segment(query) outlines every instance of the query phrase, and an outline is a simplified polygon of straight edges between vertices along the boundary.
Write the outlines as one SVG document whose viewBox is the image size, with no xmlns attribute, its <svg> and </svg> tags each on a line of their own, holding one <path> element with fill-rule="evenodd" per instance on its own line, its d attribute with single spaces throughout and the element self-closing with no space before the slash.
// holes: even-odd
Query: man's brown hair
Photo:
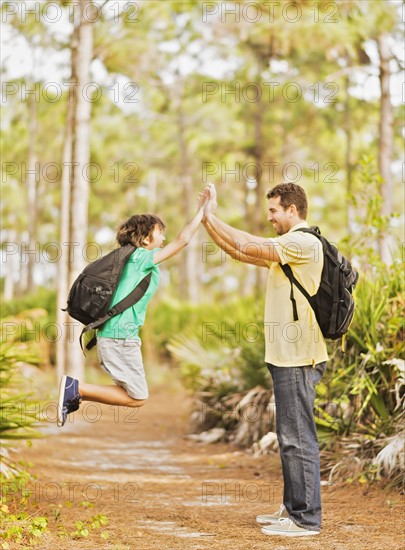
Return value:
<svg viewBox="0 0 405 550">
<path fill-rule="evenodd" d="M 141 215 L 133 215 L 125 222 L 118 227 L 116 238 L 118 243 L 122 246 L 129 244 L 132 244 L 137 247 L 141 247 L 146 237 L 151 238 L 156 225 L 163 231 L 166 227 L 162 220 L 157 216 L 149 214 L 143 214 Z"/>
<path fill-rule="evenodd" d="M 308 207 L 306 194 L 304 189 L 299 185 L 292 183 L 284 183 L 274 186 L 267 194 L 267 199 L 280 197 L 280 205 L 285 209 L 292 205 L 296 206 L 298 214 L 301 219 L 305 220 L 307 216 L 307 211 Z"/>
</svg>

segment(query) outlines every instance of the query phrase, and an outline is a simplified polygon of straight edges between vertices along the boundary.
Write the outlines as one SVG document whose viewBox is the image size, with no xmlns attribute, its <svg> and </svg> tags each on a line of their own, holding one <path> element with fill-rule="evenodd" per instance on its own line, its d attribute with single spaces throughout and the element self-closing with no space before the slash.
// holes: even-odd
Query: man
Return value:
<svg viewBox="0 0 405 550">
<path fill-rule="evenodd" d="M 257 522 L 263 524 L 262 532 L 267 535 L 290 536 L 307 536 L 319 534 L 321 522 L 320 470 L 318 444 L 313 412 L 316 385 L 325 369 L 328 356 L 325 342 L 316 320 L 315 315 L 306 298 L 295 288 L 294 296 L 297 315 L 293 315 L 291 283 L 281 268 L 280 264 L 289 264 L 296 278 L 311 295 L 315 294 L 319 286 L 323 265 L 323 251 L 319 241 L 315 236 L 297 230 L 307 227 L 307 201 L 304 189 L 298 185 L 289 183 L 277 185 L 268 192 L 268 219 L 272 224 L 278 236 L 274 238 L 262 238 L 233 228 L 216 217 L 216 189 L 211 183 L 208 188 L 210 197 L 205 208 L 203 223 L 214 242 L 232 257 L 240 261 L 267 268 L 268 276 L 265 304 L 265 360 L 273 381 L 276 410 L 276 428 L 280 451 L 284 483 L 283 503 L 277 513 L 257 516 Z"/>
</svg>

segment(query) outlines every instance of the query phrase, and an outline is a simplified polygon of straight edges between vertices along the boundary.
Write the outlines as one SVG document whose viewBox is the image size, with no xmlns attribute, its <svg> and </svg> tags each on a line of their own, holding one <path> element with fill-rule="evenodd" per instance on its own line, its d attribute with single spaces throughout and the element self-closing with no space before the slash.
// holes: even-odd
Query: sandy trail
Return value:
<svg viewBox="0 0 405 550">
<path fill-rule="evenodd" d="M 403 500 L 399 495 L 374 488 L 330 486 L 323 488 L 324 519 L 322 533 L 317 537 L 288 539 L 263 535 L 255 522 L 255 515 L 278 509 L 282 493 L 281 469 L 278 456 L 253 458 L 250 454 L 225 444 L 205 445 L 186 439 L 189 404 L 180 389 L 153 390 L 149 403 L 138 412 L 90 403 L 85 404 L 61 430 L 50 423 L 46 430 L 48 438 L 33 442 L 32 448 L 23 450 L 23 457 L 32 463 L 30 470 L 37 476 L 34 489 L 39 508 L 35 511 L 50 518 L 50 531 L 40 541 L 41 550 L 67 549 L 144 550 L 167 549 L 200 550 L 307 549 L 337 550 L 356 549 L 404 549 L 402 522 L 404 516 Z M 83 521 L 96 513 L 108 516 L 109 525 L 90 533 L 87 539 L 69 540 L 57 537 L 57 530 L 61 526 L 71 532 L 76 520 Z M 108 541 L 101 538 L 102 530 L 108 531 Z M 94 507 L 86 508 L 86 502 L 93 503 Z M 55 509 L 62 510 L 57 519 Z"/>
</svg>

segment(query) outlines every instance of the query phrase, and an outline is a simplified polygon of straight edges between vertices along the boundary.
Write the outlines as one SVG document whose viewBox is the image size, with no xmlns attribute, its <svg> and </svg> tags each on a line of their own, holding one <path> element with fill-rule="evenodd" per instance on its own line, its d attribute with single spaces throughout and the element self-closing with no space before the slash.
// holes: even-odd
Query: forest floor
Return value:
<svg viewBox="0 0 405 550">
<path fill-rule="evenodd" d="M 29 463 L 29 471 L 36 476 L 32 489 L 37 504 L 29 498 L 28 513 L 48 517 L 49 527 L 38 543 L 41 550 L 97 550 L 198 550 L 310 549 L 341 550 L 404 549 L 403 534 L 404 504 L 401 495 L 376 487 L 333 485 L 322 486 L 323 524 L 320 536 L 290 539 L 263 535 L 255 521 L 256 514 L 277 511 L 282 498 L 282 481 L 279 457 L 275 455 L 255 458 L 250 453 L 225 444 L 201 444 L 186 437 L 190 404 L 183 390 L 175 385 L 153 389 L 148 404 L 138 411 L 85 403 L 60 430 L 52 422 L 45 427 L 46 438 L 33 441 L 32 447 L 23 449 L 20 457 Z M 77 538 L 79 530 L 89 525 L 94 524 L 86 538 Z M 106 516 L 108 524 L 101 526 L 89 518 Z"/>
</svg>

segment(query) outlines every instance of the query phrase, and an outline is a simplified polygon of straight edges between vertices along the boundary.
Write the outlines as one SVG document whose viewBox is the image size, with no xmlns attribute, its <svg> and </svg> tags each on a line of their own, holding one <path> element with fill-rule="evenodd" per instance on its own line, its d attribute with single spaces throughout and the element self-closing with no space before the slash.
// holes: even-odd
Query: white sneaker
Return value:
<svg viewBox="0 0 405 550">
<path fill-rule="evenodd" d="M 261 532 L 266 535 L 285 536 L 294 537 L 319 535 L 319 531 L 309 530 L 302 528 L 298 526 L 289 518 L 283 518 L 278 520 L 276 524 L 269 525 L 261 529 Z"/>
<path fill-rule="evenodd" d="M 289 515 L 284 505 L 282 503 L 278 511 L 273 513 L 274 514 L 266 514 L 258 515 L 256 518 L 256 522 L 260 524 L 270 524 L 277 523 L 280 519 L 289 517 Z"/>
</svg>

